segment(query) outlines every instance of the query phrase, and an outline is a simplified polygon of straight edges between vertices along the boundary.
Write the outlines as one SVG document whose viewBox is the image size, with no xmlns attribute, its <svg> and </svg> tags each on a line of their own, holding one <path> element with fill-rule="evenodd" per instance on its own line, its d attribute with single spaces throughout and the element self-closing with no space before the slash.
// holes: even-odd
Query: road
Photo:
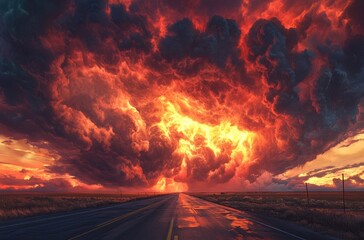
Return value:
<svg viewBox="0 0 364 240">
<path fill-rule="evenodd" d="M 280 220 L 257 216 L 219 205 L 181 193 L 161 196 L 153 198 L 133 201 L 111 206 L 85 210 L 80 210 L 68 213 L 62 213 L 5 222 L 0 222 L 0 239 L 91 239 L 146 240 L 195 240 L 262 239 L 333 239 L 318 234 L 297 225 Z"/>
</svg>

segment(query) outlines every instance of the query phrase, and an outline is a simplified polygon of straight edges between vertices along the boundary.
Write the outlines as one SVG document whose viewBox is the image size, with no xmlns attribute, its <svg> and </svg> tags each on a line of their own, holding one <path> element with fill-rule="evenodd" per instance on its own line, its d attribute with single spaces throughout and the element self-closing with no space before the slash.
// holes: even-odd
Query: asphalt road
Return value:
<svg viewBox="0 0 364 240">
<path fill-rule="evenodd" d="M 285 221 L 264 217 L 260 217 L 216 204 L 184 194 L 171 194 L 153 198 L 134 201 L 106 207 L 29 218 L 5 222 L 0 222 L 0 239 L 87 239 L 152 240 L 194 240 L 263 239 L 332 239 L 313 232 L 307 229 Z"/>
</svg>

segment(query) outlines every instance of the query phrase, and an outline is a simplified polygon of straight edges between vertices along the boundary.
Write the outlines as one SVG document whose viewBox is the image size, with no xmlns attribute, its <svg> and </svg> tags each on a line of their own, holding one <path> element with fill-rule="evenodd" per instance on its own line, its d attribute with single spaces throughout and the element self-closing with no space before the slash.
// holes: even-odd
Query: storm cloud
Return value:
<svg viewBox="0 0 364 240">
<path fill-rule="evenodd" d="M 289 1 L 276 1 L 270 5 L 265 1 L 203 1 L 188 1 L 183 5 L 178 1 L 160 1 L 160 5 L 142 1 L 74 0 L 31 1 L 27 0 L 0 0 L 0 129 L 4 135 L 17 139 L 26 139 L 36 146 L 49 141 L 49 147 L 60 156 L 47 170 L 54 173 L 68 174 L 87 184 L 100 184 L 106 187 L 152 187 L 163 177 L 192 187 L 195 183 L 211 185 L 228 182 L 235 176 L 253 181 L 265 171 L 275 175 L 306 163 L 344 139 L 363 130 L 364 62 L 364 41 L 363 22 L 359 12 L 360 1 L 332 4 L 309 1 L 299 7 Z M 275 4 L 285 6 L 267 18 L 266 11 Z M 339 17 L 328 15 L 319 9 L 330 8 L 342 13 Z"/>
</svg>

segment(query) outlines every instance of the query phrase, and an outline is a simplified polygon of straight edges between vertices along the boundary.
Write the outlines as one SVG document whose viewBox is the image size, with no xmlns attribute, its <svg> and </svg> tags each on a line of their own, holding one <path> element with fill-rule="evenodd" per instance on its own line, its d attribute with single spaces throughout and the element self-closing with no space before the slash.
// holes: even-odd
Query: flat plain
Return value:
<svg viewBox="0 0 364 240">
<path fill-rule="evenodd" d="M 6 220 L 23 217 L 34 216 L 52 213 L 70 211 L 78 209 L 96 207 L 105 206 L 143 198 L 155 197 L 155 193 L 124 194 L 113 194 L 83 193 L 8 193 L 0 193 L 0 220 Z"/>
</svg>

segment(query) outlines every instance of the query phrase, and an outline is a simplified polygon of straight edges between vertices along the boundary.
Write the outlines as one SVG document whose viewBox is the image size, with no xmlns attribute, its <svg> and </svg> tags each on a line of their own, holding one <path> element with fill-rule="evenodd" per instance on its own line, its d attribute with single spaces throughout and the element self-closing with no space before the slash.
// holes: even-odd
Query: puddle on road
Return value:
<svg viewBox="0 0 364 240">
<path fill-rule="evenodd" d="M 178 199 L 179 205 L 183 207 L 182 208 L 180 212 L 179 210 L 178 225 L 177 223 L 178 228 L 195 228 L 200 227 L 200 224 L 199 224 L 194 216 L 199 214 L 197 212 L 194 208 L 193 208 L 191 204 L 188 200 L 185 195 L 180 195 Z"/>
<path fill-rule="evenodd" d="M 250 231 L 250 226 L 254 224 L 250 221 L 246 219 L 242 218 L 240 218 L 232 214 L 228 214 L 227 213 L 226 218 L 231 221 L 231 226 L 235 228 L 239 227 L 240 228 L 245 231 Z"/>
<path fill-rule="evenodd" d="M 195 217 L 191 216 L 192 217 L 183 217 L 178 219 L 178 228 L 195 228 L 200 226 L 200 224 L 196 221 Z"/>
<path fill-rule="evenodd" d="M 229 220 L 231 221 L 232 230 L 235 231 L 238 235 L 235 239 L 235 240 L 252 239 L 264 239 L 264 237 L 259 234 L 259 232 L 252 230 L 256 228 L 256 224 L 253 222 L 245 218 L 242 218 L 237 215 L 233 214 L 228 214 L 224 216 Z"/>
<path fill-rule="evenodd" d="M 256 232 L 259 227 L 253 222 L 240 215 L 240 211 L 226 208 L 225 207 L 202 201 L 198 201 L 186 195 L 179 195 L 178 202 L 179 208 L 178 206 L 177 221 L 176 226 L 184 233 L 199 234 L 205 231 L 211 230 L 216 228 L 216 235 L 222 234 L 224 236 L 228 236 L 230 237 L 225 239 L 243 240 L 248 239 L 261 239 L 265 238 L 258 232 Z M 225 228 L 226 233 L 218 232 Z"/>
</svg>

